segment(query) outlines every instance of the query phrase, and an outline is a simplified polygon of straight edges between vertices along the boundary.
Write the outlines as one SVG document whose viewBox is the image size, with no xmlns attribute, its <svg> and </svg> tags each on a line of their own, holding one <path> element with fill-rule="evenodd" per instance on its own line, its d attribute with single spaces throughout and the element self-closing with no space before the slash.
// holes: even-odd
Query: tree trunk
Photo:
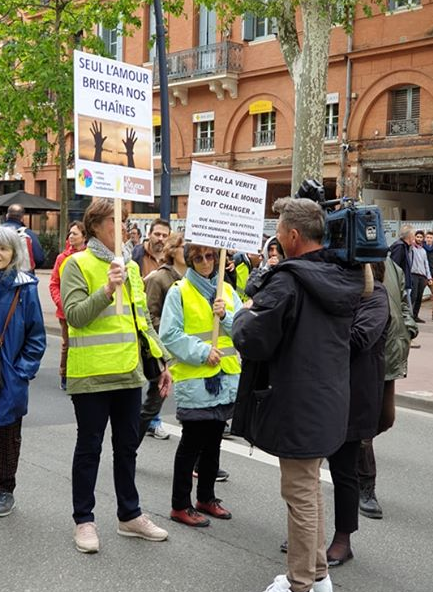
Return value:
<svg viewBox="0 0 433 592">
<path fill-rule="evenodd" d="M 292 197 L 305 178 L 315 178 L 321 181 L 323 177 L 324 142 L 329 45 L 331 29 L 331 8 L 327 9 L 317 0 L 300 0 L 299 6 L 302 14 L 303 30 L 303 43 L 301 51 L 297 37 L 294 33 L 294 16 L 286 6 L 292 3 L 288 0 L 284 3 L 287 10 L 279 20 L 279 32 L 281 48 L 295 87 L 295 122 L 292 167 Z M 291 17 L 291 27 L 287 23 L 287 17 Z M 282 19 L 286 20 L 284 25 Z"/>
<path fill-rule="evenodd" d="M 67 172 L 66 138 L 65 135 L 65 125 L 63 115 L 59 112 L 57 116 L 58 124 L 59 161 L 60 167 L 60 203 L 61 207 L 60 214 L 59 237 L 59 253 L 64 249 L 67 236 L 68 224 L 69 219 L 68 210 L 68 195 Z"/>
<path fill-rule="evenodd" d="M 62 111 L 62 101 L 56 101 L 57 111 L 58 134 L 60 173 L 60 208 L 59 241 L 59 252 L 63 251 L 67 237 L 68 217 L 68 197 L 67 174 L 66 136 L 65 123 L 64 115 Z M 57 61 L 60 67 L 62 57 L 62 51 L 60 35 L 61 19 L 64 6 L 56 3 L 55 36 L 56 35 L 55 45 Z"/>
</svg>

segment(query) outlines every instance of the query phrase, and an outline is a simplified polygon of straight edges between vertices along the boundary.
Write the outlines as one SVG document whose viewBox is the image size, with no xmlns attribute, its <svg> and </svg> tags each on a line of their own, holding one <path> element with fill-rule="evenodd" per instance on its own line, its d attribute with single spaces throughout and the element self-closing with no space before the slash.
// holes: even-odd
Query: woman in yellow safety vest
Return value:
<svg viewBox="0 0 433 592">
<path fill-rule="evenodd" d="M 135 481 L 135 469 L 142 387 L 144 378 L 140 356 L 140 340 L 146 339 L 152 356 L 163 360 L 169 357 L 151 326 L 138 265 L 132 261 L 125 249 L 120 260 L 114 258 L 114 207 L 112 199 L 97 199 L 87 208 L 83 220 L 88 240 L 87 249 L 74 254 L 68 259 L 62 272 L 61 285 L 61 297 L 69 332 L 69 345 L 67 365 L 67 393 L 71 395 L 77 422 L 77 437 L 72 470 L 74 537 L 76 547 L 80 552 L 93 553 L 99 551 L 99 542 L 94 520 L 95 487 L 104 433 L 109 419 L 111 424 L 112 436 L 114 480 L 117 500 L 118 534 L 156 541 L 166 540 L 168 533 L 151 522 L 141 511 Z M 159 381 L 161 396 L 167 396 L 171 383 L 170 374 L 164 368 Z M 122 293 L 122 308 L 119 315 L 113 296 L 119 286 Z"/>
<path fill-rule="evenodd" d="M 192 526 L 209 526 L 209 521 L 203 514 L 208 514 L 216 518 L 229 519 L 232 514 L 220 505 L 220 500 L 215 497 L 214 487 L 219 465 L 220 446 L 226 420 L 231 417 L 239 379 L 240 363 L 231 338 L 231 328 L 235 312 L 241 308 L 242 304 L 234 289 L 229 284 L 224 283 L 222 298 L 216 298 L 216 289 L 218 281 L 217 266 L 217 250 L 188 243 L 185 247 L 185 260 L 188 267 L 184 278 L 171 287 L 166 297 L 162 314 L 159 334 L 164 344 L 177 361 L 170 367 L 174 383 L 174 393 L 177 405 L 177 418 L 182 424 L 182 434 L 175 457 L 173 482 L 171 519 Z M 197 503 L 194 508 L 191 502 L 193 468 L 198 457 Z M 216 348 L 212 344 L 212 334 L 214 314 L 220 318 L 220 330 Z"/>
</svg>

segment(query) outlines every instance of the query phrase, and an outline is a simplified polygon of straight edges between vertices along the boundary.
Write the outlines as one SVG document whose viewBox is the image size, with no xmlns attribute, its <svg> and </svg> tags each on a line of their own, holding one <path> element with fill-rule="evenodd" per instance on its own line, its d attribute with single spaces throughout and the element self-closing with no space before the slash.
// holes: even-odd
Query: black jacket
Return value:
<svg viewBox="0 0 433 592">
<path fill-rule="evenodd" d="M 389 321 L 389 303 L 386 288 L 376 280 L 373 294 L 361 300 L 353 321 L 351 329 L 350 396 L 350 409 L 347 436 L 347 441 L 353 441 L 371 438 L 377 435 L 379 418 L 381 413 L 385 374 L 385 346 Z"/>
<path fill-rule="evenodd" d="M 362 270 L 345 268 L 330 259 L 326 251 L 320 250 L 295 259 L 286 259 L 272 269 L 255 297 L 252 308 L 239 311 L 235 316 L 233 327 L 233 340 L 243 359 L 242 371 L 232 427 L 233 433 L 244 437 L 251 443 L 275 456 L 291 458 L 317 458 L 329 456 L 345 442 L 349 408 L 350 327 L 364 286 Z"/>
<path fill-rule="evenodd" d="M 410 290 L 412 286 L 411 269 L 413 258 L 413 254 L 411 248 L 411 246 L 401 239 L 397 239 L 390 247 L 390 254 L 391 258 L 402 270 L 404 274 L 405 278 L 405 288 Z"/>
</svg>

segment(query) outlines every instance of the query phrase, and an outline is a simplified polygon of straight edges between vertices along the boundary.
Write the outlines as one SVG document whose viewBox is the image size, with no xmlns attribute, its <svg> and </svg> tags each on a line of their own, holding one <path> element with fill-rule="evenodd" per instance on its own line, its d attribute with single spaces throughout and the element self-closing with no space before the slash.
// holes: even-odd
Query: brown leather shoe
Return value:
<svg viewBox="0 0 433 592">
<path fill-rule="evenodd" d="M 170 513 L 170 518 L 174 521 L 186 524 L 186 525 L 196 527 L 206 527 L 210 525 L 210 520 L 198 512 L 193 506 L 182 510 L 176 510 L 172 509 Z"/>
<path fill-rule="evenodd" d="M 216 518 L 223 519 L 231 519 L 232 515 L 229 511 L 222 507 L 219 499 L 216 498 L 206 503 L 197 501 L 196 505 L 196 509 L 202 512 L 210 515 Z"/>
</svg>

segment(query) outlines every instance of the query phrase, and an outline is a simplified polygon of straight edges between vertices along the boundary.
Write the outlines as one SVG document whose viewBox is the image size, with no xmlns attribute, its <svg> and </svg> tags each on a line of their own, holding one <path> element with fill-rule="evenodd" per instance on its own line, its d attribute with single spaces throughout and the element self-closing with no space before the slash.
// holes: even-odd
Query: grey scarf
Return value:
<svg viewBox="0 0 433 592">
<path fill-rule="evenodd" d="M 101 241 L 94 237 L 91 237 L 87 244 L 87 248 L 98 258 L 109 263 L 111 263 L 115 257 L 115 254 L 102 243 Z M 131 260 L 131 253 L 122 245 L 122 254 L 125 265 Z"/>
</svg>

